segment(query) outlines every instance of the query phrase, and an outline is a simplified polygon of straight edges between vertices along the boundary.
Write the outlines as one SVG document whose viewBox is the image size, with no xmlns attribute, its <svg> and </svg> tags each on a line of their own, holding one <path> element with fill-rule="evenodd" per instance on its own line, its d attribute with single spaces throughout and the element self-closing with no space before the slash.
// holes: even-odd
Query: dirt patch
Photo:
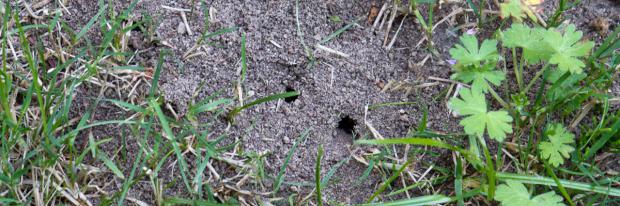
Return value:
<svg viewBox="0 0 620 206">
<path fill-rule="evenodd" d="M 302 93 L 298 97 L 259 105 L 243 112 L 229 130 L 225 130 L 227 121 L 217 121 L 216 132 L 226 132 L 232 138 L 239 137 L 244 151 L 269 152 L 267 170 L 268 174 L 276 174 L 296 138 L 305 130 L 310 130 L 310 137 L 302 144 L 289 163 L 285 178 L 287 182 L 313 182 L 317 148 L 322 144 L 325 148 L 325 156 L 322 163 L 322 175 L 338 162 L 361 150 L 352 142 L 360 137 L 370 135 L 367 122 L 385 137 L 404 137 L 411 126 L 416 126 L 423 115 L 424 108 L 428 109 L 428 125 L 430 129 L 445 132 L 459 132 L 458 119 L 451 116 L 446 106 L 447 91 L 451 85 L 443 82 L 407 93 L 401 92 L 382 92 L 389 81 L 406 81 L 414 85 L 433 82 L 428 77 L 450 78 L 450 67 L 443 61 L 449 58 L 448 49 L 457 42 L 461 31 L 454 29 L 455 25 L 441 24 L 435 29 L 434 40 L 439 57 L 430 57 L 420 66 L 415 65 L 427 58 L 428 52 L 418 43 L 423 37 L 420 29 L 411 16 L 399 17 L 389 37 L 393 36 L 399 23 L 403 22 L 398 38 L 390 51 L 384 47 L 386 33 L 372 29 L 366 18 L 373 5 L 384 5 L 382 1 L 302 1 L 299 6 L 299 20 L 304 43 L 313 51 L 315 61 L 312 65 L 300 40 L 295 15 L 296 6 L 294 1 L 211 1 L 207 4 L 213 13 L 208 30 L 212 32 L 225 28 L 238 27 L 238 31 L 211 38 L 212 45 L 205 45 L 197 51 L 205 53 L 185 60 L 184 55 L 195 43 L 205 29 L 200 4 L 191 5 L 188 1 L 173 1 L 154 0 L 140 2 L 136 10 L 154 17 L 157 21 L 156 34 L 163 44 L 153 46 L 137 57 L 141 65 L 153 67 L 156 63 L 159 52 L 166 48 L 173 52 L 165 58 L 160 88 L 166 99 L 180 115 L 184 115 L 193 94 L 198 91 L 198 101 L 221 90 L 222 96 L 236 98 L 235 84 L 240 78 L 240 55 L 242 34 L 247 36 L 248 65 L 247 78 L 243 84 L 243 95 L 247 101 L 286 91 L 296 91 Z M 349 204 L 364 202 L 375 190 L 382 177 L 374 173 L 360 184 L 355 184 L 367 166 L 352 159 L 339 169 L 333 178 L 333 183 L 324 191 L 326 199 Z M 566 13 L 594 40 L 601 41 L 600 35 L 587 19 L 606 18 L 611 25 L 609 30 L 613 30 L 620 21 L 618 4 L 610 1 L 584 1 L 583 5 Z M 65 17 L 74 25 L 84 25 L 97 11 L 96 3 L 76 1 L 70 7 L 72 12 L 85 14 Z M 362 19 L 341 35 L 322 45 L 345 54 L 347 58 L 320 50 L 314 50 L 316 44 L 334 32 L 357 19 Z M 187 16 L 193 35 L 179 31 L 182 19 L 178 12 L 162 8 L 162 5 L 195 10 Z M 423 173 L 429 161 L 451 165 L 451 158 L 423 158 L 415 166 Z M 149 185 L 140 183 L 129 195 L 149 200 Z M 389 102 L 418 102 L 407 106 L 390 106 L 368 111 L 366 106 Z M 161 175 L 176 181 L 178 185 L 166 190 L 171 194 L 180 194 L 180 177 L 171 172 Z M 445 5 L 436 14 L 439 19 L 452 12 L 457 6 Z M 96 138 L 117 135 L 116 128 L 106 128 L 104 133 L 94 134 Z M 472 13 L 457 17 L 458 24 L 476 20 Z M 129 3 L 123 1 L 114 7 L 119 11 Z M 283 192 L 290 192 L 297 189 L 284 185 Z M 131 170 L 131 161 L 122 167 L 123 171 Z M 119 148 L 117 144 L 106 144 L 104 148 Z M 109 190 L 119 189 L 121 185 L 117 184 Z M 108 115 L 101 115 L 102 118 L 116 118 Z M 301 188 L 308 193 L 312 188 Z M 551 3 L 544 8 L 555 7 Z M 620 93 L 616 85 L 615 92 Z"/>
<path fill-rule="evenodd" d="M 215 38 L 223 47 L 206 47 L 206 54 L 184 61 L 184 72 L 167 72 L 162 81 L 162 87 L 167 99 L 181 105 L 188 101 L 193 89 L 203 82 L 206 86 L 201 95 L 206 96 L 224 87 L 229 87 L 228 95 L 232 96 L 233 84 L 239 77 L 240 33 L 246 33 L 249 60 L 248 77 L 244 84 L 245 96 L 251 95 L 251 99 L 290 90 L 302 92 L 296 100 L 272 102 L 255 107 L 246 111 L 238 118 L 230 135 L 243 136 L 242 143 L 245 150 L 258 152 L 271 151 L 269 173 L 276 174 L 294 139 L 306 129 L 310 129 L 310 137 L 292 159 L 287 169 L 286 180 L 293 182 L 312 182 L 317 148 L 321 144 L 325 146 L 325 155 L 322 166 L 324 174 L 339 161 L 348 157 L 354 149 L 352 142 L 360 136 L 369 134 L 364 122 L 371 123 L 385 137 L 405 136 L 408 128 L 416 123 L 422 116 L 420 104 L 431 105 L 431 128 L 444 131 L 457 131 L 456 123 L 445 120 L 450 118 L 443 105 L 422 100 L 438 94 L 446 85 L 432 87 L 419 91 L 427 94 L 419 98 L 422 102 L 418 105 L 406 107 L 387 107 L 365 113 L 366 106 L 385 102 L 415 101 L 415 95 L 406 96 L 399 92 L 391 93 L 381 92 L 381 86 L 391 80 L 413 82 L 431 75 L 447 76 L 450 67 L 430 63 L 414 72 L 409 67 L 409 62 L 416 62 L 425 57 L 408 46 L 421 38 L 410 17 L 406 18 L 401 34 L 403 41 L 397 41 L 392 51 L 387 51 L 383 46 L 384 40 L 382 32 L 373 33 L 364 20 L 333 40 L 323 45 L 351 56 L 347 59 L 320 50 L 315 52 L 316 63 L 311 67 L 297 32 L 294 1 L 284 2 L 249 3 L 216 1 L 209 5 L 216 10 L 216 22 L 211 25 L 210 30 L 239 26 L 240 31 Z M 305 44 L 312 46 L 352 21 L 366 16 L 372 2 L 345 1 L 331 2 L 310 1 L 299 3 L 299 19 L 304 36 Z M 362 175 L 365 166 L 352 160 L 340 169 L 334 178 L 336 183 L 325 190 L 327 199 L 351 204 L 363 202 L 373 191 L 378 180 L 375 175 L 361 185 L 352 184 Z M 164 20 L 158 30 L 162 39 L 174 45 L 176 59 L 195 43 L 195 36 L 179 35 L 175 29 L 180 19 Z M 329 19 L 336 15 L 344 22 L 334 22 Z M 252 126 L 252 131 L 242 135 L 243 129 Z M 441 51 L 445 51 L 449 44 L 445 43 Z M 201 18 L 193 18 L 194 23 Z M 169 71 L 175 67 L 166 67 Z M 343 119 L 349 123 L 340 123 Z"/>
</svg>

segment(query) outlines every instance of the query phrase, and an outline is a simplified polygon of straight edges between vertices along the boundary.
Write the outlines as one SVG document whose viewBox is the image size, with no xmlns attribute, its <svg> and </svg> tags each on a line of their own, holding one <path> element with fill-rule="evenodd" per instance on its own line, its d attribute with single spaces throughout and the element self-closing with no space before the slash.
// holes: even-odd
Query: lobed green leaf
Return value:
<svg viewBox="0 0 620 206">
<path fill-rule="evenodd" d="M 513 119 L 506 111 L 494 111 L 488 112 L 485 98 L 483 94 L 477 91 L 464 88 L 460 90 L 459 94 L 460 98 L 455 97 L 450 100 L 449 105 L 451 109 L 456 111 L 459 115 L 468 116 L 459 122 L 464 127 L 465 133 L 470 135 L 483 136 L 486 130 L 490 138 L 494 139 L 501 142 L 505 139 L 507 133 L 512 133 L 512 127 L 511 123 Z"/>
</svg>

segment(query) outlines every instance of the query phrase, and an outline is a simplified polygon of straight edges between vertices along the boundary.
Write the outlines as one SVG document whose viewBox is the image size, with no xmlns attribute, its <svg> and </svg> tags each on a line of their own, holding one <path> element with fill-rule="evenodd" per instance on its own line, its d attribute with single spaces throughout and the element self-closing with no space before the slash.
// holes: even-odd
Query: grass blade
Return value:
<svg viewBox="0 0 620 206">
<path fill-rule="evenodd" d="M 104 101 L 108 101 L 112 103 L 117 105 L 117 106 L 125 108 L 139 113 L 145 113 L 146 111 L 147 110 L 139 106 L 126 102 L 113 99 L 101 99 Z"/>
<path fill-rule="evenodd" d="M 107 4 L 101 7 L 95 16 L 93 16 L 83 28 L 78 33 L 75 37 L 73 41 L 74 44 L 78 42 L 88 31 L 99 18 L 106 10 L 108 6 Z"/>
<path fill-rule="evenodd" d="M 141 165 L 142 152 L 144 152 L 142 150 L 138 150 L 138 152 L 128 179 L 123 183 L 122 188 L 119 199 L 118 200 L 117 205 L 122 206 L 126 196 L 127 192 L 128 192 L 131 185 L 135 176 L 135 172 L 137 171 L 139 167 L 137 166 Z"/>
<path fill-rule="evenodd" d="M 359 144 L 363 144 L 380 145 L 401 144 L 420 145 L 427 146 L 431 146 L 439 148 L 454 150 L 456 148 L 453 146 L 448 144 L 441 141 L 431 139 L 427 138 L 390 138 L 392 139 L 372 140 L 359 140 L 354 143 Z"/>
<path fill-rule="evenodd" d="M 240 83 L 242 83 L 246 80 L 247 76 L 247 62 L 246 39 L 246 34 L 244 33 L 242 34 L 241 43 L 241 64 L 242 68 L 241 73 Z"/>
<path fill-rule="evenodd" d="M 321 188 L 322 188 L 321 181 L 321 161 L 324 152 L 323 145 L 320 145 L 318 151 L 315 167 L 315 178 L 316 192 L 317 202 L 319 206 L 322 206 L 323 204 Z"/>
<path fill-rule="evenodd" d="M 171 199 L 167 199 L 164 201 L 164 205 L 193 205 L 212 206 L 231 206 L 231 204 L 225 204 L 213 203 L 208 201 L 202 200 L 194 200 L 179 198 L 169 198 Z"/>
<path fill-rule="evenodd" d="M 336 165 L 332 166 L 326 175 L 321 181 L 321 187 L 326 187 L 329 182 L 329 181 L 331 178 L 340 167 L 350 160 L 351 157 L 348 157 L 338 162 Z"/>
<path fill-rule="evenodd" d="M 165 50 L 160 53 L 156 67 L 155 71 L 154 72 L 153 77 L 149 94 L 149 98 L 154 98 L 160 76 L 161 71 L 164 60 L 164 57 L 170 52 L 166 50 Z"/>
<path fill-rule="evenodd" d="M 256 105 L 267 102 L 272 101 L 279 99 L 282 99 L 295 96 L 297 96 L 300 94 L 297 92 L 284 92 L 286 93 L 281 93 L 258 99 L 250 103 L 234 109 L 229 113 L 228 118 L 229 121 L 234 121 L 234 117 L 240 113 L 243 110 Z"/>
<path fill-rule="evenodd" d="M 298 145 L 306 140 L 309 135 L 309 129 L 307 129 L 296 139 L 292 147 L 288 153 L 280 169 L 276 178 L 275 185 L 273 191 L 275 195 L 278 191 L 284 180 L 284 176 L 286 168 L 289 162 L 297 148 Z"/>
<path fill-rule="evenodd" d="M 332 33 L 318 43 L 318 44 L 322 44 L 321 45 L 328 42 L 337 37 L 341 34 L 346 31 L 352 27 L 357 24 L 357 22 L 361 20 L 361 18 L 359 18 L 354 21 L 350 23 L 339 29 L 333 33 Z"/>
<path fill-rule="evenodd" d="M 566 188 L 603 194 L 613 196 L 620 197 L 620 189 L 616 188 L 599 186 L 595 186 L 594 184 L 583 183 L 560 179 L 559 182 Z M 516 180 L 528 184 L 543 185 L 556 187 L 557 185 L 555 181 L 552 178 L 539 176 L 531 176 L 512 173 L 508 173 L 498 172 L 496 175 L 497 178 L 501 180 Z"/>
<path fill-rule="evenodd" d="M 604 147 L 609 140 L 620 130 L 620 118 L 618 118 L 609 130 L 604 132 L 602 137 L 596 141 L 594 145 L 585 152 L 584 159 L 586 160 L 592 158 L 598 151 L 599 150 Z"/>
<path fill-rule="evenodd" d="M 375 198 L 385 190 L 391 183 L 392 182 L 397 179 L 404 170 L 412 161 L 410 160 L 409 159 L 406 163 L 401 166 L 397 172 L 396 172 L 381 185 L 371 196 L 367 202 L 368 203 L 372 202 Z"/>
<path fill-rule="evenodd" d="M 457 155 L 456 158 L 455 178 L 454 182 L 455 192 L 457 203 L 458 206 L 464 206 L 463 191 L 463 168 L 462 161 L 460 155 Z"/>
<path fill-rule="evenodd" d="M 383 203 L 371 203 L 360 205 L 363 206 L 418 206 L 435 205 L 448 203 L 453 201 L 453 199 L 449 197 L 442 195 L 429 195 L 427 196 L 423 196 L 404 200 L 400 200 L 391 202 Z"/>
<path fill-rule="evenodd" d="M 207 112 L 212 111 L 218 108 L 222 105 L 227 105 L 233 101 L 230 99 L 220 99 L 212 102 L 201 102 L 197 105 L 193 106 L 189 109 L 189 111 L 192 115 L 196 115 L 201 113 L 203 112 Z"/>
<path fill-rule="evenodd" d="M 570 196 L 563 185 L 562 184 L 557 176 L 556 176 L 551 167 L 546 160 L 543 159 L 544 166 L 548 175 L 550 175 L 556 184 L 556 185 L 565 199 L 571 206 L 575 206 Z"/>
<path fill-rule="evenodd" d="M 160 121 L 161 125 L 165 132 L 166 136 L 171 143 L 174 150 L 174 152 L 177 157 L 178 163 L 181 171 L 180 172 L 184 183 L 189 192 L 193 191 L 191 187 L 187 178 L 186 172 L 189 171 L 184 157 L 181 152 L 180 148 L 175 136 L 172 131 L 167 120 L 160 107 L 153 99 L 149 103 L 156 113 Z"/>
<path fill-rule="evenodd" d="M 117 176 L 122 179 L 125 179 L 125 177 L 123 174 L 113 161 L 107 157 L 104 153 L 99 152 L 98 155 L 98 159 L 104 162 L 104 166 L 105 165 Z"/>
</svg>

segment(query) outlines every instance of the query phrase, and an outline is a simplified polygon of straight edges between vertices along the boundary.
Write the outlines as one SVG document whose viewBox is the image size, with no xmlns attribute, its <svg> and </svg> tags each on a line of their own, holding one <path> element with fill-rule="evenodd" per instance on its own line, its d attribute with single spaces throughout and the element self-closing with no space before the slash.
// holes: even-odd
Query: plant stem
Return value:
<svg viewBox="0 0 620 206">
<path fill-rule="evenodd" d="M 429 51 L 433 52 L 434 51 L 433 38 L 432 32 L 433 24 L 433 15 L 434 17 L 433 9 L 433 5 L 428 4 L 428 12 L 429 16 L 426 30 L 427 36 L 427 44 Z"/>
<path fill-rule="evenodd" d="M 523 75 L 524 71 L 525 59 L 523 56 L 523 54 L 520 58 L 519 66 L 519 70 L 521 77 L 523 83 Z"/>
<path fill-rule="evenodd" d="M 485 141 L 483 137 L 482 136 L 478 136 L 479 141 L 481 146 L 483 147 L 483 151 L 485 156 L 486 166 L 486 171 L 488 180 L 488 184 L 487 199 L 489 200 L 493 200 L 494 195 L 495 191 L 496 181 L 496 174 L 492 159 L 492 157 L 489 151 Z"/>
<path fill-rule="evenodd" d="M 536 73 L 533 79 L 529 82 L 527 86 L 521 93 L 527 93 L 535 83 L 537 80 L 537 79 L 541 77 L 544 72 L 548 69 L 549 65 L 550 64 L 546 64 L 543 68 Z"/>
<path fill-rule="evenodd" d="M 504 101 L 497 93 L 493 88 L 489 86 L 489 90 L 491 94 L 505 109 L 509 109 L 510 108 L 509 104 Z"/>
<path fill-rule="evenodd" d="M 545 159 L 543 161 L 547 174 L 550 175 L 558 187 L 561 193 L 569 204 L 571 206 L 575 206 L 570 196 L 558 178 L 555 174 L 550 166 Z"/>
<path fill-rule="evenodd" d="M 483 9 L 484 11 L 484 5 L 486 1 L 484 0 L 480 0 L 479 3 L 479 17 L 478 28 L 482 28 L 483 25 L 482 24 L 484 21 L 484 14 Z"/>
<path fill-rule="evenodd" d="M 557 25 L 557 22 L 559 18 L 563 12 L 565 8 L 566 2 L 566 0 L 561 0 L 559 1 L 559 5 L 558 7 L 555 11 L 553 16 L 551 20 L 547 25 L 550 27 L 553 27 Z"/>
<path fill-rule="evenodd" d="M 523 79 L 521 70 L 519 68 L 519 64 L 517 63 L 516 52 L 516 48 L 512 48 L 513 70 L 514 69 L 516 79 L 518 84 L 519 90 L 522 90 L 523 88 Z"/>
</svg>

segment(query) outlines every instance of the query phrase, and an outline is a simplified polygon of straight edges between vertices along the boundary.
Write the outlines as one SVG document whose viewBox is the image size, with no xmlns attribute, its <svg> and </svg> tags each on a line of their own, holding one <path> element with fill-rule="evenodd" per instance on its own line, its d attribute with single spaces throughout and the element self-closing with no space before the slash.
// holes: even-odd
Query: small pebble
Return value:
<svg viewBox="0 0 620 206">
<path fill-rule="evenodd" d="M 178 34 L 182 34 L 186 33 L 186 28 L 184 24 L 185 23 L 180 22 L 177 28 L 177 30 Z"/>
<path fill-rule="evenodd" d="M 284 136 L 283 139 L 283 143 L 285 144 L 289 144 L 290 142 L 290 138 L 286 136 Z"/>
<path fill-rule="evenodd" d="M 404 122 L 409 122 L 409 118 L 408 115 L 401 115 L 399 119 Z"/>
<path fill-rule="evenodd" d="M 129 42 L 132 47 L 138 50 L 141 50 L 145 48 L 145 44 L 142 38 L 142 35 L 136 32 L 132 32 L 132 34 L 130 38 L 130 42 Z"/>
</svg>

